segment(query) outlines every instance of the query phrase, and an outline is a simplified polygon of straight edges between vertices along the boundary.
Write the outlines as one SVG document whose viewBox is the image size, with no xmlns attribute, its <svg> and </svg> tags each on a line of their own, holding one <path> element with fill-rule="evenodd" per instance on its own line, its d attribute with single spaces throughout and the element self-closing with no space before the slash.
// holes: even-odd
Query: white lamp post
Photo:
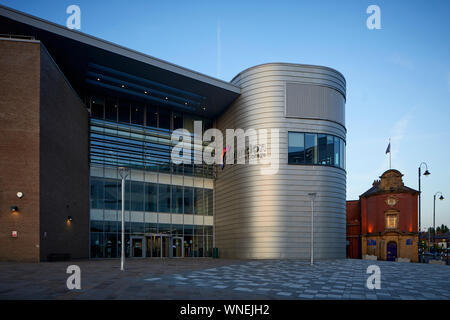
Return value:
<svg viewBox="0 0 450 320">
<path fill-rule="evenodd" d="M 121 271 L 124 271 L 125 255 L 125 225 L 124 221 L 125 201 L 125 180 L 128 175 L 128 169 L 125 167 L 119 167 L 119 173 L 122 179 L 122 184 L 121 188 L 122 194 L 122 204 L 121 221 L 122 225 L 121 232 Z"/>
<path fill-rule="evenodd" d="M 311 201 L 311 251 L 310 264 L 313 265 L 314 261 L 314 233 L 313 235 L 314 229 L 314 201 L 316 197 L 317 194 L 315 193 L 308 193 L 308 195 Z"/>
</svg>

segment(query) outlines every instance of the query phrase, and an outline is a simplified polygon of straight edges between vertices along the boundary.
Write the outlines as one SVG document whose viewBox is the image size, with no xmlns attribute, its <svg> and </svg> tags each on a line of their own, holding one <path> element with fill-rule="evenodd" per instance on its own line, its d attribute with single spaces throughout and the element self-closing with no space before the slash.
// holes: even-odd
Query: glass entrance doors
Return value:
<svg viewBox="0 0 450 320">
<path fill-rule="evenodd" d="M 131 256 L 134 257 L 144 257 L 145 249 L 144 237 L 132 237 L 131 240 Z"/>
<path fill-rule="evenodd" d="M 166 235 L 157 234 L 153 234 L 146 237 L 146 257 L 156 257 L 160 258 L 167 257 L 171 257 L 170 245 L 171 237 Z"/>
<path fill-rule="evenodd" d="M 183 238 L 181 237 L 173 237 L 172 240 L 172 257 L 176 258 L 180 258 L 184 256 L 183 250 L 184 252 L 183 242 Z"/>
</svg>

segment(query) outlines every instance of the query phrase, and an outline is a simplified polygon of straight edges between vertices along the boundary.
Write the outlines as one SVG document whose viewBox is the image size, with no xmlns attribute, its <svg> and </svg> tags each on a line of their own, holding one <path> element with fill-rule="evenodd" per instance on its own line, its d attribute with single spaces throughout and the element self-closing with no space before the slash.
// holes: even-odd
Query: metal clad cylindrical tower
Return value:
<svg viewBox="0 0 450 320">
<path fill-rule="evenodd" d="M 344 168 L 321 165 L 296 165 L 288 164 L 288 132 L 322 133 L 336 136 L 344 140 L 346 136 L 345 121 L 345 95 L 346 85 L 344 77 L 338 72 L 330 68 L 315 66 L 279 63 L 271 63 L 250 68 L 242 72 L 233 79 L 232 83 L 241 87 L 241 95 L 217 121 L 217 127 L 225 132 L 225 129 L 279 129 L 280 163 L 278 173 L 271 175 L 261 175 L 261 165 L 227 165 L 224 170 L 220 170 L 215 184 L 215 229 L 216 245 L 220 250 L 221 257 L 230 258 L 280 259 L 287 258 L 309 259 L 311 250 L 311 203 L 307 193 L 313 192 L 317 194 L 314 205 L 314 259 L 346 258 L 346 173 Z"/>
</svg>

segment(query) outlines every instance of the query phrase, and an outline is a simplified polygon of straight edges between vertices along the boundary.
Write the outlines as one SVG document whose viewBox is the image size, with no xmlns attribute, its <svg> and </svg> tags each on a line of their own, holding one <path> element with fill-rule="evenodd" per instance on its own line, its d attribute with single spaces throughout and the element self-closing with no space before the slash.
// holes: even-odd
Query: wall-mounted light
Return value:
<svg viewBox="0 0 450 320">
<path fill-rule="evenodd" d="M 19 199 L 20 199 L 25 195 L 21 192 L 17 192 L 17 194 L 16 194 Z"/>
<path fill-rule="evenodd" d="M 11 206 L 11 212 L 17 212 L 19 209 L 17 206 Z"/>
<path fill-rule="evenodd" d="M 70 216 L 67 217 L 67 222 L 70 222 L 74 219 Z"/>
</svg>

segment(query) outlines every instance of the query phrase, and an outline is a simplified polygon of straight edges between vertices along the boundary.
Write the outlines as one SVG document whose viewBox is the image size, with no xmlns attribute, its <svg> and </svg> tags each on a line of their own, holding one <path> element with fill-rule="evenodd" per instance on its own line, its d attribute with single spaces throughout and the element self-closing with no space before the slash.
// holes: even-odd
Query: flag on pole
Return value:
<svg viewBox="0 0 450 320">
<path fill-rule="evenodd" d="M 389 169 L 391 169 L 392 168 L 391 163 L 391 154 L 392 156 L 391 149 L 391 139 L 389 139 L 389 143 L 386 150 L 385 154 L 388 154 L 389 152 Z"/>
</svg>

